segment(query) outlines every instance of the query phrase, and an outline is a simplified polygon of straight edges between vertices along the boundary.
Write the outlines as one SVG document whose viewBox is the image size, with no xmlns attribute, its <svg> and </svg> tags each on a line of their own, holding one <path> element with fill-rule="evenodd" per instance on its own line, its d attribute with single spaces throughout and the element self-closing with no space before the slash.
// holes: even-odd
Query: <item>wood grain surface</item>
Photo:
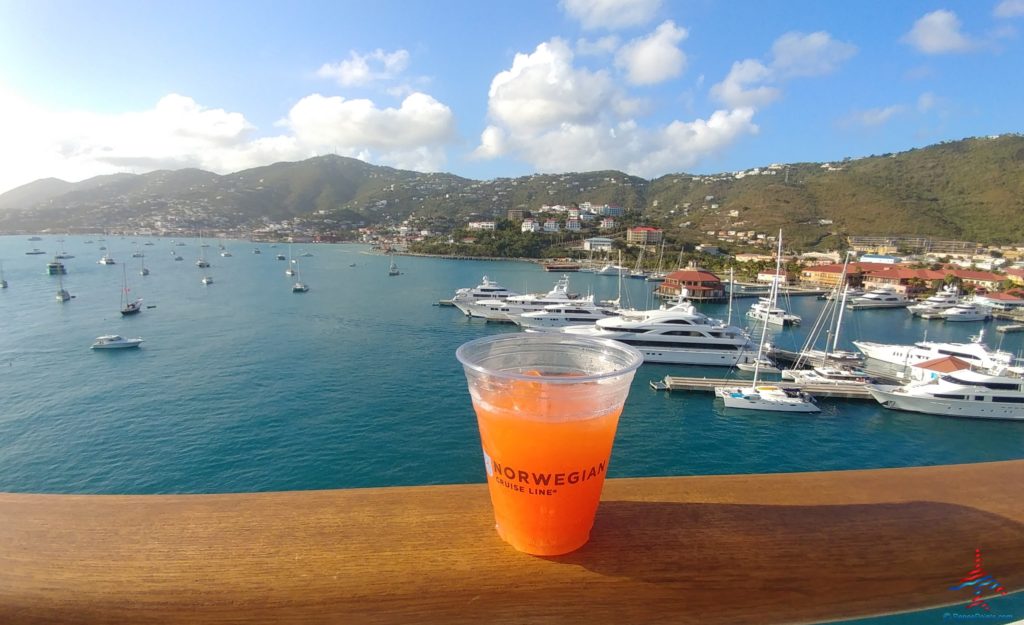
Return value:
<svg viewBox="0 0 1024 625">
<path fill-rule="evenodd" d="M 609 480 L 590 543 L 574 554 L 549 559 L 516 553 L 495 535 L 486 485 L 473 485 L 216 495 L 113 496 L 0 494 L 0 624 L 45 623 L 560 623 L 806 623 L 943 606 L 968 615 L 969 592 L 948 590 L 973 567 L 975 549 L 982 549 L 985 569 L 1010 592 L 1024 587 L 1024 460 L 970 465 L 837 472 Z"/>
</svg>

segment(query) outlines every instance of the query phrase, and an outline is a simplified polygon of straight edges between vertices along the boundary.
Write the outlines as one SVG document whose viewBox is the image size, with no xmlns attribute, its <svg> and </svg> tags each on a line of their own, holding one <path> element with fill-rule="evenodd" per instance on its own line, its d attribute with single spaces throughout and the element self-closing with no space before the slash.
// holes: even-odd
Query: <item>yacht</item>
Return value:
<svg viewBox="0 0 1024 625">
<path fill-rule="evenodd" d="M 860 369 L 843 366 L 818 366 L 810 369 L 786 369 L 781 372 L 781 378 L 807 384 L 826 385 L 842 385 L 863 386 L 873 380 L 867 373 Z"/>
<path fill-rule="evenodd" d="M 67 274 L 66 269 L 64 265 L 60 261 L 58 257 L 54 257 L 53 261 L 47 264 L 47 274 L 52 275 Z"/>
<path fill-rule="evenodd" d="M 232 257 L 232 253 L 229 252 L 229 251 L 223 250 L 225 251 L 220 252 L 220 256 L 223 257 Z"/>
<path fill-rule="evenodd" d="M 938 415 L 976 418 L 1024 420 L 1024 391 L 1020 377 L 987 374 L 969 369 L 964 369 L 948 373 L 938 378 L 923 382 L 912 383 L 904 386 L 878 385 L 867 385 L 867 390 L 881 404 L 887 408 Z"/>
<path fill-rule="evenodd" d="M 983 306 L 977 304 L 966 302 L 961 302 L 952 307 L 945 310 L 938 314 L 938 318 L 948 322 L 984 321 L 992 317 L 990 310 Z"/>
<path fill-rule="evenodd" d="M 630 272 L 628 269 L 620 265 L 610 264 L 606 264 L 605 266 L 595 272 L 596 275 L 613 276 L 626 275 Z"/>
<path fill-rule="evenodd" d="M 644 362 L 695 365 L 733 366 L 740 362 L 753 361 L 757 350 L 745 332 L 736 326 L 727 325 L 721 320 L 710 318 L 696 310 L 693 305 L 685 300 L 686 288 L 676 304 L 646 311 L 632 311 L 600 320 L 589 326 L 569 326 L 561 330 L 568 334 L 611 339 L 636 347 L 644 354 Z"/>
<path fill-rule="evenodd" d="M 915 316 L 923 316 L 936 314 L 953 307 L 958 303 L 958 295 L 955 289 L 944 288 L 944 289 L 918 303 L 908 307 L 908 311 Z"/>
<path fill-rule="evenodd" d="M 799 325 L 802 320 L 800 316 L 788 313 L 783 309 L 772 305 L 769 298 L 761 297 L 757 303 L 753 304 L 746 314 L 746 316 L 754 320 L 768 323 L 768 324 L 785 326 L 794 325 Z"/>
<path fill-rule="evenodd" d="M 116 264 L 113 258 L 108 255 L 104 254 L 97 262 L 97 264 L 107 265 L 111 265 Z"/>
<path fill-rule="evenodd" d="M 498 300 L 502 300 L 512 296 L 521 295 L 502 286 L 485 275 L 482 280 L 481 284 L 472 288 L 467 287 L 458 289 L 451 300 L 452 304 L 465 314 L 470 316 L 469 307 L 472 303 L 489 299 Z"/>
<path fill-rule="evenodd" d="M 252 252 L 254 254 L 261 254 L 261 250 L 258 248 L 254 248 Z"/>
<path fill-rule="evenodd" d="M 993 350 L 983 343 L 983 332 L 968 343 L 937 342 L 921 341 L 911 345 L 884 344 L 862 341 L 853 341 L 854 345 L 869 358 L 901 366 L 909 366 L 946 356 L 955 356 L 977 367 L 997 373 L 1015 364 L 1015 357 L 1011 352 Z"/>
<path fill-rule="evenodd" d="M 37 248 L 33 248 L 33 250 L 28 252 L 25 252 L 26 255 L 41 255 L 47 253 L 44 251 L 40 250 Z"/>
<path fill-rule="evenodd" d="M 602 306 L 595 304 L 591 296 L 571 303 L 553 304 L 546 306 L 541 310 L 524 313 L 512 318 L 512 321 L 527 331 L 543 331 L 556 329 L 569 326 L 584 326 L 591 325 L 599 320 L 619 315 L 619 311 L 611 307 Z"/>
<path fill-rule="evenodd" d="M 511 322 L 516 316 L 524 313 L 543 310 L 547 305 L 573 303 L 581 298 L 569 293 L 569 276 L 564 274 L 547 294 L 531 294 L 510 296 L 502 299 L 488 299 L 480 300 L 468 305 L 470 316 L 483 318 L 492 321 Z"/>
<path fill-rule="evenodd" d="M 204 276 L 201 280 L 202 285 L 209 285 L 214 283 L 212 276 L 206 275 L 208 276 Z"/>
<path fill-rule="evenodd" d="M 851 299 L 847 305 L 847 309 L 854 310 L 880 308 L 887 308 L 906 307 L 910 304 L 905 294 L 896 291 L 890 288 L 881 288 L 869 291 L 862 296 Z"/>
<path fill-rule="evenodd" d="M 140 338 L 127 339 L 117 335 L 104 335 L 97 338 L 90 348 L 95 349 L 117 349 L 138 347 L 144 340 Z"/>
</svg>

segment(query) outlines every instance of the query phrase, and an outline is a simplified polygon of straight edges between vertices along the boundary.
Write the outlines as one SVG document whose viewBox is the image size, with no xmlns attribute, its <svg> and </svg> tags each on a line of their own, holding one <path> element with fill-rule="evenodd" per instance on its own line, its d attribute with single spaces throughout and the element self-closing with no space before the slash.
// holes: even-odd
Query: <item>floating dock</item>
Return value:
<svg viewBox="0 0 1024 625">
<path fill-rule="evenodd" d="M 810 394 L 817 398 L 825 398 L 874 401 L 865 387 L 857 385 L 827 384 L 811 384 L 789 381 L 761 381 L 758 385 L 771 386 L 802 391 Z M 751 381 L 739 379 L 703 378 L 666 376 L 662 381 L 651 381 L 651 385 L 655 390 L 713 392 L 716 387 L 749 385 Z"/>
<path fill-rule="evenodd" d="M 1012 332 L 1019 332 L 1024 331 L 1024 324 L 1005 324 L 996 327 L 996 331 L 999 332 L 1009 333 Z"/>
</svg>

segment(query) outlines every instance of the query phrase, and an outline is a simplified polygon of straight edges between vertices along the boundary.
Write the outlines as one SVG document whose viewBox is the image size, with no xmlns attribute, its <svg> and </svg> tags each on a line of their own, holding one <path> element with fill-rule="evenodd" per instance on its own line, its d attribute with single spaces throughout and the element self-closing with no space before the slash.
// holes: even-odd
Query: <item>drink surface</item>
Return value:
<svg viewBox="0 0 1024 625">
<path fill-rule="evenodd" d="M 556 555 L 573 551 L 587 542 L 598 504 L 619 417 L 622 410 L 621 404 L 602 409 L 595 383 L 557 386 L 516 380 L 501 390 L 483 391 L 474 399 L 497 530 L 500 536 L 518 550 L 537 555 Z"/>
</svg>

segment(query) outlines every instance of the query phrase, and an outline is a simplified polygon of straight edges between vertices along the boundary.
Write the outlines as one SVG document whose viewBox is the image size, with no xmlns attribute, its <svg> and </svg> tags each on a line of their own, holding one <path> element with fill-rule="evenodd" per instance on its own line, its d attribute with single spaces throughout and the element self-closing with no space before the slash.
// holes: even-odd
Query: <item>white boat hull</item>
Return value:
<svg viewBox="0 0 1024 625">
<path fill-rule="evenodd" d="M 715 389 L 716 396 L 722 399 L 726 407 L 739 409 L 781 412 L 808 413 L 821 412 L 817 405 L 799 395 L 795 397 L 787 396 L 777 387 L 758 387 L 753 389 L 749 387 L 720 387 Z"/>
<path fill-rule="evenodd" d="M 866 385 L 867 390 L 881 405 L 887 408 L 935 415 L 972 418 L 1009 420 L 1024 420 L 1024 403 L 1001 403 L 986 401 L 947 399 L 938 400 L 933 398 L 909 395 L 898 390 L 903 387 L 882 385 Z"/>
</svg>

